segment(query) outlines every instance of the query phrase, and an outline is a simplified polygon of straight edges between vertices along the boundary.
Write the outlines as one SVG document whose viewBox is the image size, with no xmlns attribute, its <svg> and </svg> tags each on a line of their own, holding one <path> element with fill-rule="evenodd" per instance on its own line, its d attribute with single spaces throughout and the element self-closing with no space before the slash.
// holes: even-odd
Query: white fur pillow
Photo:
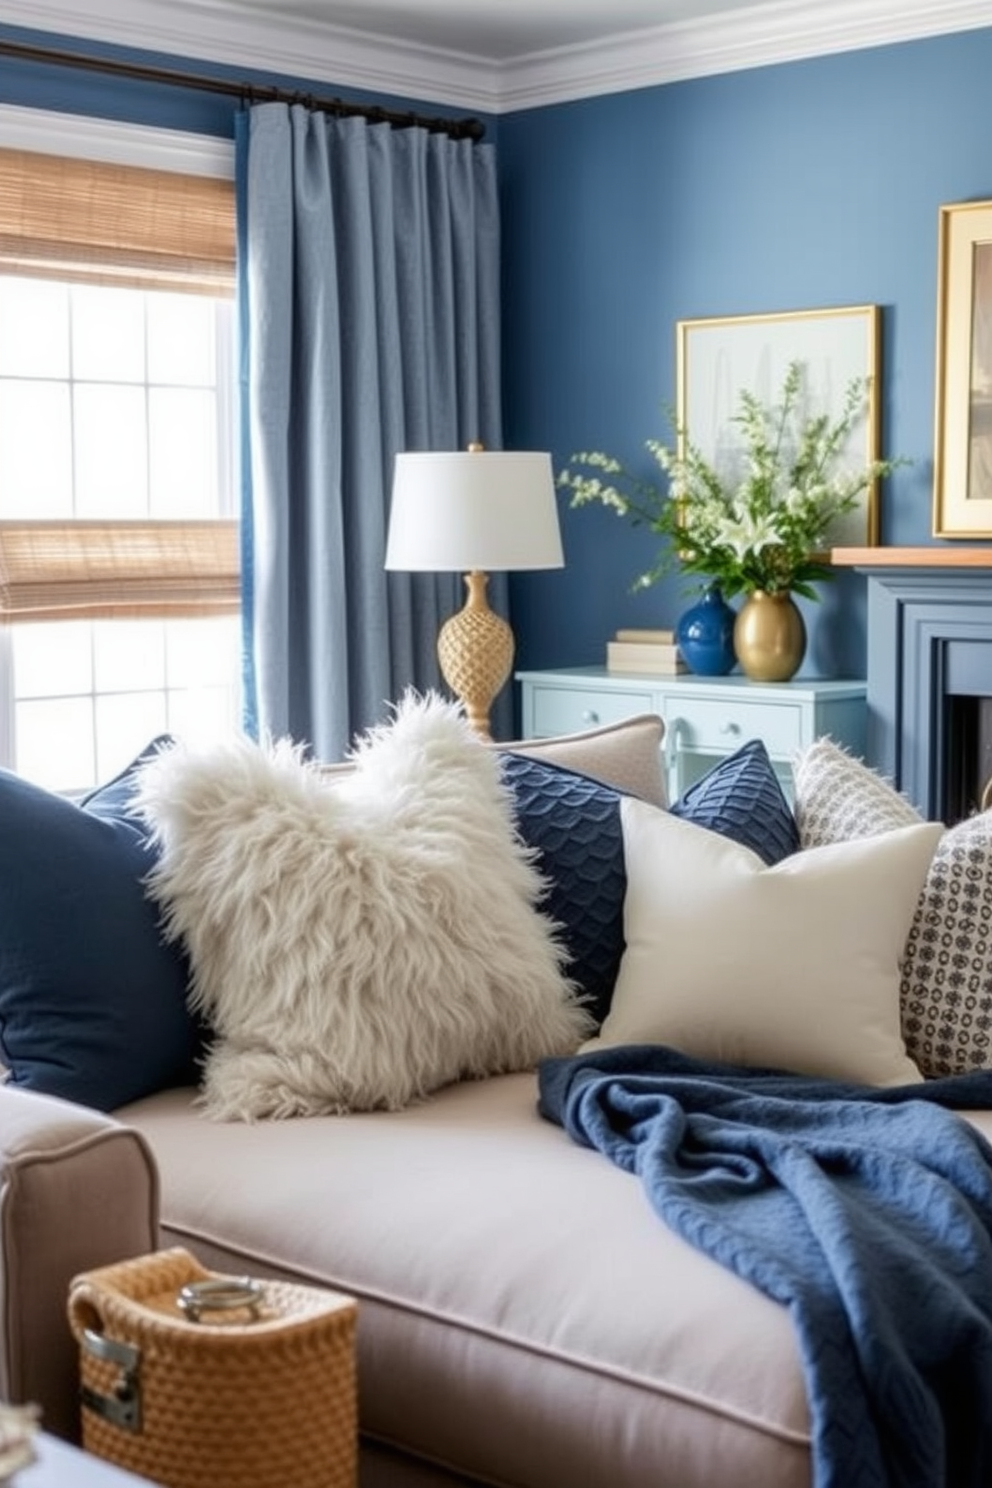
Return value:
<svg viewBox="0 0 992 1488">
<path fill-rule="evenodd" d="M 550 924 L 537 908 L 544 885 L 516 834 L 497 754 L 480 746 L 457 708 L 438 699 L 409 697 L 398 708 L 393 723 L 371 732 L 356 749 L 354 771 L 330 783 L 287 740 L 267 748 L 242 737 L 200 754 L 179 746 L 152 761 L 140 775 L 135 806 L 154 829 L 162 853 L 148 880 L 148 892 L 162 909 L 165 934 L 184 941 L 192 963 L 192 1002 L 208 1019 L 217 1037 L 206 1061 L 203 1101 L 210 1115 L 227 1120 L 400 1107 L 455 1079 L 528 1068 L 544 1055 L 572 1053 L 590 1026 L 561 970 L 563 955 Z"/>
</svg>

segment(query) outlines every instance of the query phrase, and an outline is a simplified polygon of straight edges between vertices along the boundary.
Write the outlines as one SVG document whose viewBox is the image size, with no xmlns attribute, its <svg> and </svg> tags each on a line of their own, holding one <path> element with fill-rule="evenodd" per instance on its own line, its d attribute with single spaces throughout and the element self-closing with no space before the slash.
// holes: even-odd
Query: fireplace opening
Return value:
<svg viewBox="0 0 992 1488">
<path fill-rule="evenodd" d="M 942 818 L 948 825 L 953 825 L 978 811 L 992 806 L 992 697 L 955 694 L 945 694 Z"/>
</svg>

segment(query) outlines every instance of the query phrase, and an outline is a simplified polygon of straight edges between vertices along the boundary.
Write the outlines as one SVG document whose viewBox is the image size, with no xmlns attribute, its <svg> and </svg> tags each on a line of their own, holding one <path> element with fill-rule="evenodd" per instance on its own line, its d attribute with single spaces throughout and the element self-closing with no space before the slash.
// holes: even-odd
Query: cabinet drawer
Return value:
<svg viewBox="0 0 992 1488">
<path fill-rule="evenodd" d="M 637 715 L 655 711 L 652 694 L 648 692 L 626 691 L 605 691 L 533 687 L 533 732 L 538 738 L 576 733 L 600 726 L 619 722 Z"/>
<path fill-rule="evenodd" d="M 677 700 L 672 700 L 679 717 L 670 716 L 667 721 L 667 735 L 676 748 L 710 750 L 721 753 L 729 753 L 753 737 L 763 739 L 771 757 L 788 758 L 802 746 L 802 717 L 800 708 L 786 704 L 750 703 L 729 698 L 725 700 L 696 698 L 679 707 Z"/>
</svg>

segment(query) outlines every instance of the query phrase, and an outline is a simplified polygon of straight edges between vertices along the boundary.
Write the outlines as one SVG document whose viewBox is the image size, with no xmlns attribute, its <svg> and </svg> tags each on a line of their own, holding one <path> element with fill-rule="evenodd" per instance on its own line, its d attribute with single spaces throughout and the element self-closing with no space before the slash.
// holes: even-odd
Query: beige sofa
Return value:
<svg viewBox="0 0 992 1488">
<path fill-rule="evenodd" d="M 207 1123 L 192 1108 L 189 1092 L 170 1091 L 137 1103 L 111 1118 L 50 1098 L 0 1088 L 3 1343 L 0 1386 L 8 1399 L 40 1401 L 48 1428 L 69 1438 L 78 1434 L 75 1351 L 65 1320 L 66 1285 L 75 1272 L 162 1244 L 180 1243 L 221 1271 L 297 1279 L 344 1290 L 357 1298 L 363 1488 L 469 1482 L 544 1488 L 802 1488 L 810 1483 L 807 1411 L 797 1350 L 787 1312 L 669 1233 L 652 1212 L 638 1183 L 537 1116 L 534 1076 L 523 1074 L 458 1085 L 405 1112 L 246 1125 Z M 992 1113 L 974 1118 L 992 1136 Z"/>
<path fill-rule="evenodd" d="M 359 1299 L 360 1408 L 367 1443 L 362 1484 L 440 1482 L 456 1479 L 518 1485 L 735 1485 L 767 1488 L 808 1483 L 806 1410 L 796 1350 L 786 1314 L 665 1231 L 649 1209 L 638 1184 L 537 1116 L 534 1077 L 524 1074 L 459 1085 L 406 1112 L 247 1125 L 207 1123 L 192 1109 L 189 1092 L 167 1092 L 124 1109 L 119 1122 L 48 1098 L 0 1090 L 0 1128 L 6 1133 L 3 1193 L 4 1387 L 12 1399 L 40 1399 L 52 1431 L 75 1434 L 75 1358 L 63 1316 L 67 1281 L 74 1271 L 162 1244 L 183 1244 L 220 1271 L 293 1278 L 344 1290 Z M 160 1171 L 163 1202 L 161 1229 L 155 1227 Z"/>
<path fill-rule="evenodd" d="M 0 1294 L 3 1310 L 0 1392 L 14 1401 L 37 1400 L 49 1430 L 71 1438 L 78 1434 L 75 1349 L 64 1314 L 67 1286 L 74 1273 L 163 1245 L 183 1245 L 216 1271 L 290 1279 L 341 1290 L 357 1298 L 362 1488 L 472 1483 L 534 1488 L 802 1488 L 810 1485 L 810 1425 L 798 1349 L 788 1312 L 668 1231 L 652 1211 L 640 1183 L 539 1116 L 534 1072 L 457 1083 L 404 1110 L 250 1123 L 206 1120 L 189 1089 L 165 1089 L 105 1116 L 53 1098 L 0 1087 Z M 556 756 L 659 800 L 659 720 L 644 722 L 620 761 L 587 755 L 581 741 L 555 746 Z M 992 1112 L 974 1120 L 992 1136 Z"/>
<path fill-rule="evenodd" d="M 525 1073 L 457 1084 L 404 1111 L 250 1124 L 207 1121 L 195 1108 L 192 1089 L 163 1091 L 106 1116 L 48 1097 L 0 1088 L 4 1327 L 0 1382 L 7 1397 L 40 1401 L 48 1428 L 69 1438 L 78 1434 L 75 1349 L 65 1319 L 66 1286 L 75 1272 L 162 1245 L 182 1244 L 218 1271 L 293 1278 L 346 1291 L 357 1298 L 363 1485 L 470 1482 L 572 1488 L 703 1488 L 774 1488 L 808 1483 L 807 1417 L 796 1348 L 786 1314 L 667 1232 L 653 1215 L 637 1183 L 542 1119 L 536 1109 L 536 1075 Z M 532 747 L 660 802 L 660 719 Z"/>
</svg>

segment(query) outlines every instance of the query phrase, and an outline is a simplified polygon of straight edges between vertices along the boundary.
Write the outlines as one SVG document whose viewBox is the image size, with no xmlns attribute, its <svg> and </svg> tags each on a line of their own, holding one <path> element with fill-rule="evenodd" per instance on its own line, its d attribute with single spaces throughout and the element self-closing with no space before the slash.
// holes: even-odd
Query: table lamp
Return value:
<svg viewBox="0 0 992 1488">
<path fill-rule="evenodd" d="M 486 594 L 488 572 L 563 567 L 563 558 L 551 462 L 548 453 L 485 450 L 475 443 L 465 452 L 407 452 L 396 457 L 385 565 L 388 570 L 464 572 L 468 594 L 463 608 L 444 623 L 437 639 L 441 675 L 462 704 L 472 728 L 483 738 L 490 738 L 489 713 L 493 701 L 509 677 L 515 655 L 511 626 L 490 608 Z"/>
</svg>

